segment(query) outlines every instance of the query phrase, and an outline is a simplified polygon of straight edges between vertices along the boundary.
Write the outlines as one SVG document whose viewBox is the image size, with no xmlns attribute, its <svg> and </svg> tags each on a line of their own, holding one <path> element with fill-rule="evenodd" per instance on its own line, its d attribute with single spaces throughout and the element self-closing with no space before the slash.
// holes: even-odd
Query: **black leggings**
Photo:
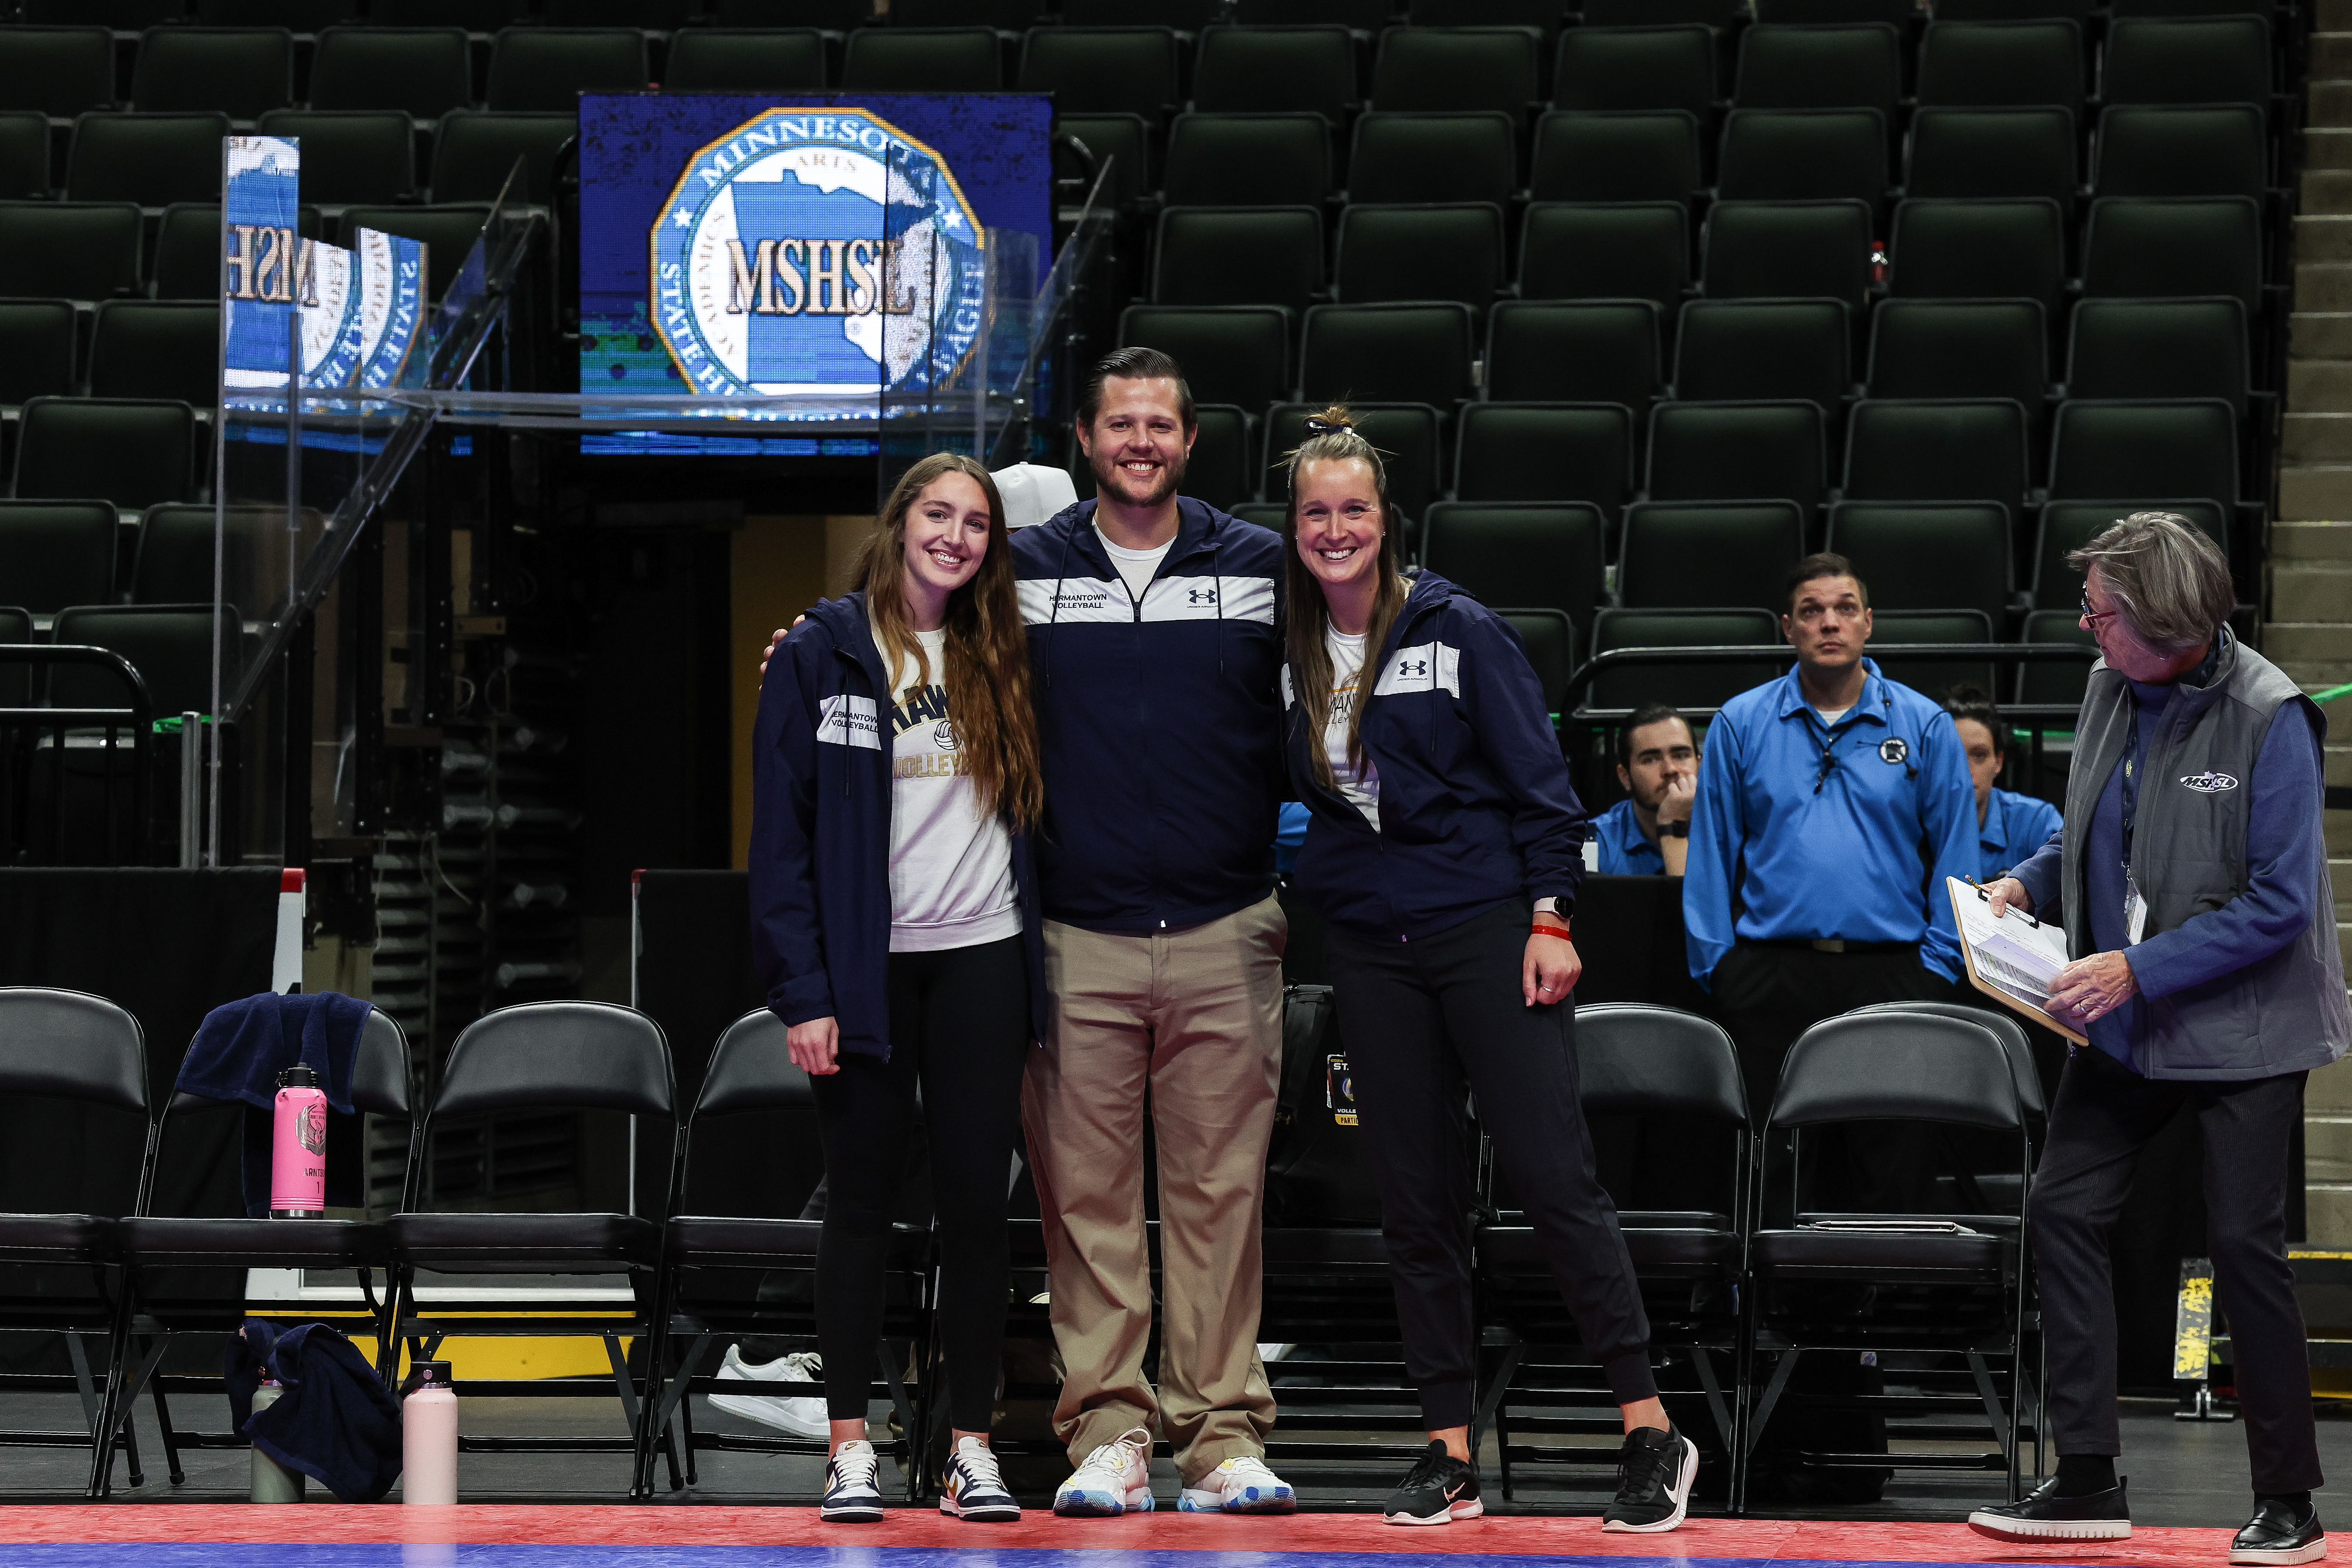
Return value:
<svg viewBox="0 0 2352 1568">
<path fill-rule="evenodd" d="M 888 999 L 892 1050 L 888 1061 L 845 1051 L 837 1073 L 814 1077 L 829 1193 L 817 1258 L 816 1313 L 829 1415 L 836 1421 L 865 1418 L 884 1309 L 885 1261 L 920 1082 L 941 1261 L 938 1320 L 946 1356 L 950 1418 L 959 1430 L 989 1430 L 1010 1284 L 1006 1204 L 1029 1034 L 1026 966 L 1021 938 L 974 946 L 888 956 Z"/>
<path fill-rule="evenodd" d="M 1334 926 L 1327 938 L 1326 961 L 1376 1184 L 1407 1367 L 1430 1431 L 1467 1425 L 1473 1415 L 1478 1354 L 1468 1220 L 1475 1204 L 1463 1115 L 1465 1081 L 1511 1191 L 1520 1198 L 1584 1343 L 1622 1405 L 1656 1396 L 1648 1354 L 1649 1325 L 1612 1200 L 1599 1184 L 1579 1094 L 1570 1001 L 1529 1008 L 1523 1001 L 1520 973 L 1532 915 L 1527 903 L 1511 902 L 1411 942 L 1375 941 Z"/>
</svg>

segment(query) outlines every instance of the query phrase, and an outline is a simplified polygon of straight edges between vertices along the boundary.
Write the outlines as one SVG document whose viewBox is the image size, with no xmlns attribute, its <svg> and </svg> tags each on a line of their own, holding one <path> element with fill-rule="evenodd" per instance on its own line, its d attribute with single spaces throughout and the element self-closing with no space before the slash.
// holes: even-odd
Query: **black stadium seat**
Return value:
<svg viewBox="0 0 2352 1568">
<path fill-rule="evenodd" d="M 114 598 L 119 526 L 117 509 L 104 501 L 0 500 L 0 576 L 15 606 L 46 617 L 70 605 L 105 604 Z"/>
<path fill-rule="evenodd" d="M 702 20 L 702 0 L 545 0 L 541 18 L 550 25 L 562 27 L 594 27 L 631 26 L 666 33 Z"/>
<path fill-rule="evenodd" d="M 2078 304 L 2070 321 L 2066 395 L 2095 399 L 2221 397 L 2242 420 L 2251 395 L 2248 330 L 2242 305 L 2232 298 L 2161 300 L 2089 299 Z"/>
<path fill-rule="evenodd" d="M 877 21 L 869 0 L 716 0 L 711 12 L 714 24 L 724 28 L 813 27 L 843 34 Z"/>
<path fill-rule="evenodd" d="M 1873 220 L 1870 207 L 1859 201 L 1769 202 L 1721 202 L 1715 205 L 1706 222 L 1701 283 L 1703 292 L 1713 298 L 1831 298 L 1859 307 L 1869 290 Z"/>
<path fill-rule="evenodd" d="M 504 29 L 495 38 L 489 62 L 486 105 L 491 110 L 508 112 L 561 112 L 576 110 L 578 95 L 584 91 L 637 91 L 649 85 L 650 70 L 645 36 L 633 28 L 566 28 L 534 26 Z"/>
<path fill-rule="evenodd" d="M 1852 390 L 1849 312 L 1835 300 L 1817 299 L 1742 300 L 1701 299 L 1685 304 L 1677 334 L 1674 382 L 1677 399 L 1702 401 L 1801 399 L 1811 402 L 1834 423 Z"/>
<path fill-rule="evenodd" d="M 163 504 L 148 508 L 141 518 L 131 584 L 131 602 L 149 605 L 199 603 L 211 598 L 215 583 L 215 515 L 210 505 Z"/>
<path fill-rule="evenodd" d="M 1065 197 L 1067 205 L 1093 190 L 1097 173 L 1107 173 L 1102 199 L 1116 209 L 1155 190 L 1150 153 L 1153 138 L 1150 128 L 1141 117 L 1129 114 L 1072 115 L 1057 115 L 1054 153 L 1056 180 L 1077 180 L 1075 193 Z M 1065 141 L 1081 143 L 1096 160 L 1090 165 L 1076 158 Z"/>
<path fill-rule="evenodd" d="M 1676 310 L 1691 277 L 1687 214 L 1684 206 L 1671 203 L 1594 204 L 1546 203 L 1529 206 L 1524 218 L 1518 281 L 1521 297 L 1528 300 L 1636 299 L 1650 300 L 1662 313 Z"/>
<path fill-rule="evenodd" d="M 2058 409 L 2052 446 L 2049 493 L 2053 500 L 2126 496 L 2187 497 L 2231 506 L 2239 498 L 2235 416 L 2229 404 L 2219 399 L 2131 401 L 2070 400 Z"/>
<path fill-rule="evenodd" d="M 1512 118 L 1498 111 L 1391 112 L 1383 110 L 1364 115 L 1357 121 L 1349 160 L 1349 201 L 1374 204 L 1481 202 L 1505 207 L 1520 187 L 1516 168 L 1517 131 Z"/>
<path fill-rule="evenodd" d="M 221 209 L 218 201 L 176 203 L 163 209 L 152 242 L 151 269 L 156 299 L 214 300 L 220 288 L 221 237 Z M 298 209 L 298 235 L 304 239 L 322 238 L 322 216 L 319 208 L 306 204 Z"/>
<path fill-rule="evenodd" d="M 2089 663 L 2068 660 L 2019 662 L 2016 678 L 2015 700 L 2022 704 L 2052 704 L 2072 709 L 2078 708 L 2085 693 Z M 2095 648 L 2095 635 L 2079 625 L 2079 586 L 2065 608 L 2035 609 L 2025 616 L 2020 640 L 2030 643 L 2074 643 Z"/>
<path fill-rule="evenodd" d="M 1723 28 L 1735 27 L 1748 19 L 1748 0 L 1584 0 L 1582 14 L 1587 28 L 1619 27 L 1643 23 L 1693 24 Z"/>
<path fill-rule="evenodd" d="M 16 26 L 7 29 L 8 48 L 0 49 L 0 108 L 33 110 L 56 118 L 68 118 L 88 110 L 112 108 L 117 101 L 113 38 L 106 27 L 88 26 Z"/>
<path fill-rule="evenodd" d="M 1939 19 L 1960 21 L 2011 20 L 2039 20 L 2065 17 L 2085 25 L 2099 6 L 2099 0 L 1941 0 L 1936 8 Z"/>
<path fill-rule="evenodd" d="M 60 297 L 93 300 L 131 293 L 139 289 L 142 215 L 134 203 L 0 202 L 0 297 Z"/>
<path fill-rule="evenodd" d="M 300 192 L 308 201 L 331 205 L 401 204 L 414 201 L 416 195 L 415 129 L 411 116 L 401 110 L 278 110 L 263 117 L 258 127 L 261 134 L 299 138 L 301 156 Z"/>
<path fill-rule="evenodd" d="M 1205 29 L 1201 35 L 1193 84 L 1192 108 L 1208 111 L 1313 110 L 1337 126 L 1360 103 L 1354 39 L 1345 26 L 1241 27 L 1219 26 Z"/>
<path fill-rule="evenodd" d="M 1332 187 L 1331 126 L 1318 113 L 1292 111 L 1270 113 L 1189 113 L 1179 116 L 1171 127 L 1163 182 L 1165 200 L 1171 205 L 1283 205 L 1320 204 Z"/>
<path fill-rule="evenodd" d="M 1727 117 L 1718 157 L 1717 189 L 1725 200 L 1788 202 L 1843 197 L 1874 204 L 1882 199 L 1890 183 L 1885 122 L 1874 109 L 1783 110 L 1737 109 Z"/>
<path fill-rule="evenodd" d="M 1917 11 L 1910 0 L 1756 0 L 1757 19 L 1762 25 L 1806 24 L 1811 25 L 1876 23 L 1902 27 L 1910 26 L 1917 20 Z"/>
<path fill-rule="evenodd" d="M 2252 319 L 2262 308 L 2262 236 L 2260 210 L 2251 198 L 2106 198 L 2093 202 L 2084 238 L 2082 271 L 2083 291 L 2086 297 L 2140 298 L 2228 295 L 2240 300 Z"/>
<path fill-rule="evenodd" d="M 220 306 L 209 300 L 109 300 L 99 305 L 91 339 L 88 380 L 90 394 L 97 397 L 172 399 L 205 410 L 216 405 L 220 348 Z"/>
<path fill-rule="evenodd" d="M 1776 611 L 1782 606 L 1781 583 L 1804 552 L 1807 521 L 1796 504 L 1787 500 L 1696 501 L 1651 501 L 1627 508 L 1619 577 L 1620 601 L 1629 608 L 1751 608 Z"/>
<path fill-rule="evenodd" d="M 194 422 L 192 408 L 185 403 L 75 398 L 38 398 L 26 405 L 20 422 L 12 494 L 22 499 L 104 500 L 126 510 L 192 499 L 194 483 Z"/>
<path fill-rule="evenodd" d="M 2237 102 L 2267 105 L 2273 90 L 2273 69 L 2270 24 L 2251 15 L 2185 18 L 2119 18 L 2110 24 L 2100 72 L 2100 91 L 2105 104 L 2194 104 Z"/>
<path fill-rule="evenodd" d="M 1655 305 L 1642 300 L 1519 300 L 1499 304 L 1490 315 L 1485 364 L 1485 395 L 1496 401 L 1608 402 L 1626 407 L 1633 414 L 1637 430 L 1643 427 L 1662 382 L 1658 318 Z"/>
<path fill-rule="evenodd" d="M 1588 506 L 1559 502 L 1538 503 L 1448 501 L 1430 506 L 1421 531 L 1423 563 L 1493 609 L 1506 606 L 1556 610 L 1567 616 L 1580 642 L 1604 596 L 1604 543 L 1607 531 L 1601 512 Z"/>
<path fill-rule="evenodd" d="M 1562 7 L 1554 0 L 1408 0 L 1408 21 L 1414 27 L 1509 26 L 1533 29 L 1548 48 L 1561 29 Z"/>
<path fill-rule="evenodd" d="M 1963 683 L 1989 692 L 1997 689 L 1994 661 L 1906 654 L 1906 644 L 1987 644 L 1994 641 L 1995 617 L 1979 608 L 1918 607 L 1881 603 L 1875 578 L 1871 579 L 1874 621 L 1867 651 L 1887 678 L 1935 698 Z"/>
<path fill-rule="evenodd" d="M 2067 280 L 2065 226 L 2058 205 L 2047 199 L 2024 200 L 1916 200 L 1900 203 L 1895 216 L 1890 248 L 1889 293 L 1897 297 L 1940 299 L 2016 298 L 2034 300 L 2050 314 L 2060 310 Z"/>
<path fill-rule="evenodd" d="M 1197 399 L 1259 410 L 1286 397 L 1291 389 L 1288 347 L 1291 331 L 1285 312 L 1277 307 L 1237 306 L 1210 308 L 1138 305 L 1126 308 L 1119 321 L 1119 344 L 1156 347 L 1173 355 L 1185 368 L 1187 383 Z"/>
<path fill-rule="evenodd" d="M 1843 489 L 1847 500 L 1997 501 L 2014 516 L 2022 505 L 2029 484 L 2029 431 L 2025 410 L 2011 401 L 1996 399 L 1867 400 L 1855 404 L 1851 416 Z"/>
<path fill-rule="evenodd" d="M 1390 28 L 1382 37 L 1374 69 L 1370 104 L 1381 110 L 1490 110 L 1510 115 L 1515 123 L 1522 123 L 1538 93 L 1538 38 L 1517 27 L 1436 28 L 1412 26 Z"/>
<path fill-rule="evenodd" d="M 1991 626 L 2001 624 L 2014 586 L 2011 564 L 2011 513 L 1988 501 L 1891 501 L 1851 500 L 1832 508 L 1824 548 L 1847 557 L 1869 589 L 1873 606 L 1892 609 L 1965 609 L 1982 614 Z"/>
<path fill-rule="evenodd" d="M 2202 531 L 2228 556 L 2231 534 L 2225 508 L 2210 500 L 2188 500 L 2178 499 L 2052 500 L 2042 508 L 2032 571 L 2032 602 L 2037 611 L 2074 613 L 2078 609 L 2084 574 L 2067 565 L 2065 556 L 2134 511 L 2158 510 L 2179 513 Z"/>
<path fill-rule="evenodd" d="M 1694 647 L 1772 645 L 1779 640 L 1775 613 L 1761 608 L 1622 608 L 1603 609 L 1596 614 L 1592 637 L 1594 656 L 1619 648 Z M 1748 663 L 1636 666 L 1600 674 L 1584 696 L 1583 707 L 1631 710 L 1650 701 L 1664 701 L 1690 712 L 1714 709 L 1736 695 L 1780 675 L 1786 659 L 1769 659 Z"/>
<path fill-rule="evenodd" d="M 77 314 L 73 301 L 66 299 L 0 298 L 0 406 L 13 407 L 37 396 L 71 395 L 77 389 Z M 10 583 L 6 592 L 13 604 L 26 607 L 30 602 Z M 7 574 L 0 571 L 0 582 L 7 581 Z"/>
<path fill-rule="evenodd" d="M 230 118 L 215 111 L 147 114 L 88 112 L 76 119 L 65 184 L 67 196 L 73 201 L 131 201 L 151 208 L 180 201 L 217 200 L 221 183 L 221 138 L 231 132 Z"/>
<path fill-rule="evenodd" d="M 1891 121 L 1903 94 L 1903 51 L 1901 33 L 1882 22 L 1835 26 L 1761 24 L 1742 33 L 1735 102 L 1741 108 L 1771 109 L 1827 108 L 1873 108 Z"/>
<path fill-rule="evenodd" d="M 2106 109 L 2100 118 L 2095 153 L 2095 195 L 2101 196 L 2148 197 L 2241 195 L 2260 200 L 2270 185 L 2268 142 L 2263 110 L 2248 103 L 2186 107 L 2118 106 Z"/>
<path fill-rule="evenodd" d="M 402 27 L 460 27 L 475 33 L 492 34 L 509 24 L 526 19 L 527 0 L 371 0 L 370 16 L 379 25 Z"/>
<path fill-rule="evenodd" d="M 2007 398 L 2033 414 L 2041 408 L 2049 382 L 2048 332 L 2040 306 L 2031 300 L 1935 300 L 1889 299 L 1879 304 L 1874 316 L 1866 381 L 1870 397 L 1883 399 L 1957 398 Z"/>
<path fill-rule="evenodd" d="M 681 29 L 671 40 L 661 85 L 669 91 L 817 91 L 826 88 L 826 47 L 823 34 L 815 29 L 728 30 Z"/>
<path fill-rule="evenodd" d="M 1352 403 L 1360 434 L 1381 452 L 1392 501 L 1408 519 L 1420 519 L 1441 489 L 1442 420 L 1437 409 L 1418 402 Z M 1283 494 L 1278 468 L 1284 454 L 1297 448 L 1305 438 L 1305 419 L 1321 411 L 1328 399 L 1279 405 L 1267 411 L 1265 427 L 1265 458 L 1268 494 Z"/>
<path fill-rule="evenodd" d="M 1633 434 L 1629 412 L 1616 404 L 1483 403 L 1469 404 L 1462 412 L 1457 437 L 1454 494 L 1465 501 L 1582 501 L 1593 506 L 1613 522 L 1632 485 Z"/>
<path fill-rule="evenodd" d="M 1605 26 L 1592 22 L 1588 9 L 1588 26 L 1561 33 L 1554 74 L 1554 101 L 1561 109 L 1591 110 L 1682 110 L 1702 121 L 1711 118 L 1717 99 L 1717 51 L 1714 35 L 1703 26 Z"/>
<path fill-rule="evenodd" d="M 1336 251 L 1333 299 L 1347 303 L 1441 300 L 1460 301 L 1482 318 L 1506 280 L 1503 214 L 1492 204 L 1459 203 L 1380 206 L 1352 204 L 1340 216 Z"/>
<path fill-rule="evenodd" d="M 1922 36 L 1917 67 L 1917 102 L 1925 107 L 2059 107 L 2079 119 L 2084 100 L 2084 56 L 2080 25 L 2064 16 L 2029 20 L 1947 21 L 1939 15 Z"/>
<path fill-rule="evenodd" d="M 314 110 L 401 110 L 423 122 L 435 121 L 450 110 L 472 107 L 474 100 L 468 39 L 462 28 L 415 28 L 376 26 L 341 26 L 319 35 L 310 76 L 310 106 Z"/>
<path fill-rule="evenodd" d="M 1162 305 L 1276 305 L 1302 317 L 1324 286 L 1322 215 L 1317 207 L 1169 207 L 1160 213 L 1154 255 L 1151 302 Z M 1234 265 L 1244 256 L 1248 265 Z"/>
<path fill-rule="evenodd" d="M 460 204 L 441 205 L 347 209 L 343 215 L 340 243 L 350 246 L 356 227 L 363 226 L 392 235 L 422 240 L 427 247 L 425 258 L 429 296 L 437 300 L 469 254 L 490 214 L 488 204 Z"/>
<path fill-rule="evenodd" d="M 80 605 L 61 612 L 52 625 L 52 640 L 107 648 L 124 657 L 141 675 L 157 716 L 210 710 L 213 612 L 208 603 L 175 605 Z M 120 685 L 87 667 L 58 666 L 50 677 L 50 700 L 57 706 L 111 706 L 120 701 Z M 234 665 L 224 669 L 224 681 L 233 679 Z"/>
<path fill-rule="evenodd" d="M 1703 183 L 1698 121 L 1686 110 L 1593 111 L 1560 110 L 1543 115 L 1536 129 L 1529 184 L 1532 200 L 1576 202 L 1674 201 L 1688 208 Z"/>
<path fill-rule="evenodd" d="M 1001 32 L 1025 33 L 1038 18 L 1042 8 L 1032 0 L 902 0 L 889 8 L 888 20 L 893 26 L 927 28 L 948 26 L 988 26 Z M 621 4 L 623 0 L 598 0 L 605 4 Z"/>
<path fill-rule="evenodd" d="M 1914 117 L 1906 161 L 1906 195 L 1922 198 L 2047 198 L 2070 210 L 2081 187 L 2074 117 L 2059 108 L 2042 107 L 1979 109 L 1923 108 Z"/>
<path fill-rule="evenodd" d="M 1000 43 L 993 29 L 970 26 L 934 28 L 862 28 L 849 36 L 840 83 L 845 90 L 929 92 L 994 92 L 1004 87 Z"/>
<path fill-rule="evenodd" d="M 47 118 L 37 110 L 0 110 L 0 200 L 45 200 L 51 193 L 51 138 Z"/>
<path fill-rule="evenodd" d="M 1798 402 L 1751 402 L 1721 404 L 1659 403 L 1652 410 L 1645 493 L 1648 500 L 1790 500 L 1809 514 L 1822 500 L 1824 480 L 1824 416 L 1815 405 Z"/>
<path fill-rule="evenodd" d="M 185 0 L 24 0 L 19 14 L 24 22 L 48 25 L 73 22 L 101 26 L 120 31 L 137 31 L 152 26 L 185 20 Z"/>
<path fill-rule="evenodd" d="M 1031 28 L 1024 40 L 1017 80 L 1018 90 L 1052 92 L 1059 113 L 1122 112 L 1137 114 L 1157 126 L 1181 103 L 1178 39 L 1172 31 L 1164 27 L 1085 28 L 1063 26 Z"/>
<path fill-rule="evenodd" d="M 1076 26 L 1160 26 L 1194 33 L 1217 21 L 1223 8 L 1222 0 L 1065 0 L 1060 9 L 1064 24 Z"/>
<path fill-rule="evenodd" d="M 1360 32 L 1377 32 L 1388 23 L 1392 11 L 1386 0 L 1234 0 L 1234 21 L 1244 25 L 1265 26 L 1327 24 L 1344 26 Z"/>
<path fill-rule="evenodd" d="M 1203 404 L 1195 405 L 1196 433 L 1185 467 L 1181 491 L 1223 510 L 1255 496 L 1256 490 L 1255 449 L 1251 438 L 1251 417 L 1244 410 L 1230 405 Z"/>
<path fill-rule="evenodd" d="M 1307 311 L 1301 353 L 1300 395 L 1307 399 L 1430 403 L 1442 407 L 1474 395 L 1472 365 L 1475 342 L 1471 314 L 1464 306 L 1448 300 L 1422 302 L 1323 305 Z"/>
<path fill-rule="evenodd" d="M 523 172 L 508 193 L 509 201 L 547 205 L 554 199 L 555 167 L 560 151 L 577 135 L 577 110 L 558 113 L 455 110 L 444 117 L 435 137 L 431 193 L 435 204 L 491 202 L 500 195 L 519 161 Z"/>
<path fill-rule="evenodd" d="M 219 111 L 244 121 L 292 102 L 295 51 L 291 34 L 280 28 L 159 27 L 149 30 L 142 37 L 131 84 L 131 107 L 141 111 Z"/>
</svg>

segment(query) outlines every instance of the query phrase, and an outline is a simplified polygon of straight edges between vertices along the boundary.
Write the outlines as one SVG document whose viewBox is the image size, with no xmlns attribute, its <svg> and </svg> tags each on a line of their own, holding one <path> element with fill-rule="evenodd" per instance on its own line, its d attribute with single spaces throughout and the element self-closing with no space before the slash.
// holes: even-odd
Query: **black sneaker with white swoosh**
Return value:
<svg viewBox="0 0 2352 1568">
<path fill-rule="evenodd" d="M 1604 1532 L 1662 1532 L 1677 1529 L 1685 1518 L 1699 1460 L 1696 1447 L 1676 1429 L 1637 1427 L 1626 1434 L 1619 1458 L 1619 1490 L 1602 1515 Z"/>
<path fill-rule="evenodd" d="M 1455 1520 L 1475 1518 L 1483 1513 L 1477 1473 L 1473 1466 L 1448 1455 L 1442 1441 L 1433 1440 L 1384 1506 L 1384 1522 L 1394 1525 L 1444 1525 Z"/>
</svg>

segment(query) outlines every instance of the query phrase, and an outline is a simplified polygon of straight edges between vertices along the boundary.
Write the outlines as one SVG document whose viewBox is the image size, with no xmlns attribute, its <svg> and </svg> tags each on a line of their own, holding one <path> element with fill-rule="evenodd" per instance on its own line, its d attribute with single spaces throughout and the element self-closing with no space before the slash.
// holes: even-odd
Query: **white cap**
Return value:
<svg viewBox="0 0 2352 1568">
<path fill-rule="evenodd" d="M 1015 529 L 1040 524 L 1077 501 L 1075 486 L 1069 473 L 1058 468 L 1024 463 L 994 471 L 992 476 L 1004 503 L 1007 528 Z"/>
</svg>

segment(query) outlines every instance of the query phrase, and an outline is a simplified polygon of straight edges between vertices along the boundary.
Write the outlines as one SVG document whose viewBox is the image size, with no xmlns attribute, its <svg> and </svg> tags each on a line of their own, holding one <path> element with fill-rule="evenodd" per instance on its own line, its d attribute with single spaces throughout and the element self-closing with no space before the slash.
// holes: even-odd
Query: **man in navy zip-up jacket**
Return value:
<svg viewBox="0 0 2352 1568">
<path fill-rule="evenodd" d="M 1119 349 L 1096 367 L 1076 408 L 1098 495 L 1014 536 L 1013 550 L 1032 654 L 1046 800 L 1038 848 L 1053 1025 L 1030 1065 L 1023 1110 L 1047 1245 L 1053 1323 L 1066 1371 L 1055 1424 L 1077 1470 L 1056 1493 L 1056 1513 L 1090 1515 L 1150 1506 L 1147 1465 L 1155 1422 L 1174 1450 L 1186 1510 L 1289 1511 L 1293 1492 L 1262 1463 L 1276 1405 L 1255 1349 L 1262 1290 L 1262 1182 L 1280 1065 L 1284 918 L 1273 895 L 1272 849 L 1282 788 L 1278 727 L 1283 546 L 1277 534 L 1175 495 L 1195 428 L 1191 396 L 1172 359 L 1150 349 Z M 1158 1388 L 1142 1370 L 1153 1314 L 1142 1184 L 1147 1091 L 1158 1163 L 1164 1310 Z"/>
</svg>

